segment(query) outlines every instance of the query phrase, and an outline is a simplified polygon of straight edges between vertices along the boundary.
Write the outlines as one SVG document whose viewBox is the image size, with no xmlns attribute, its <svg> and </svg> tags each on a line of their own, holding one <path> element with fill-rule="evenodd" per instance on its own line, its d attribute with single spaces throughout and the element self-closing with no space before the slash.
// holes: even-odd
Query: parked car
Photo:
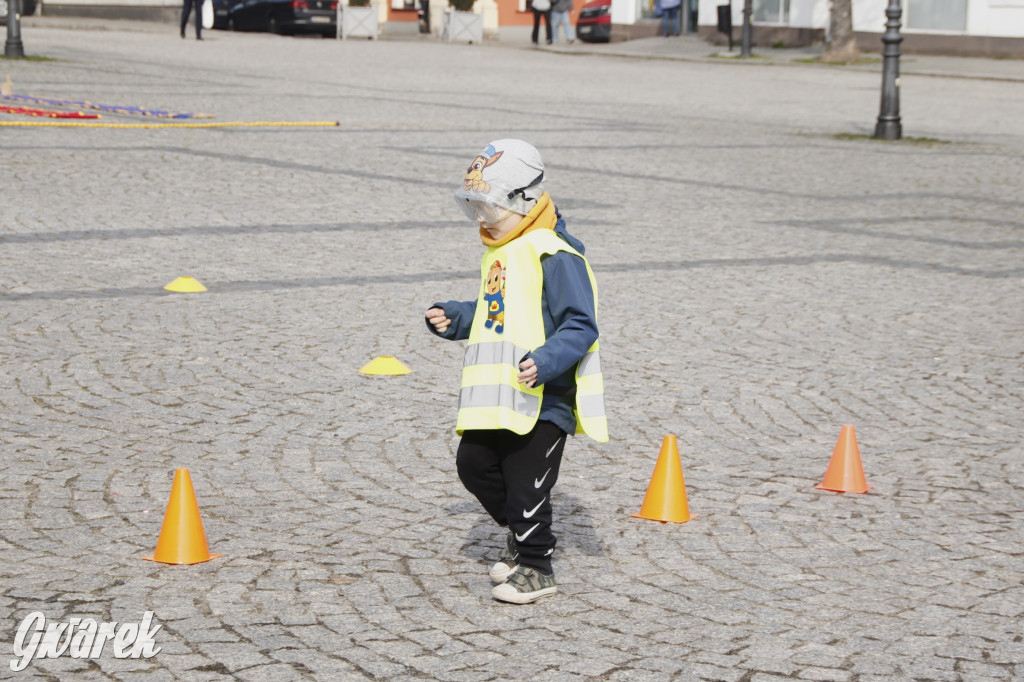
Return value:
<svg viewBox="0 0 1024 682">
<path fill-rule="evenodd" d="M 293 35 L 299 33 L 318 33 L 326 37 L 335 37 L 337 33 L 337 0 L 241 0 L 229 8 L 227 21 L 230 28 L 239 31 L 268 31 L 274 33 Z"/>
<path fill-rule="evenodd" d="M 36 9 L 36 0 L 21 0 L 21 16 L 29 16 L 33 15 Z M 9 0 L 0 0 L 0 25 L 6 25 L 7 21 L 7 17 L 9 10 Z"/>
<path fill-rule="evenodd" d="M 577 36 L 580 40 L 588 42 L 609 42 L 611 35 L 611 0 L 594 0 L 584 4 L 580 11 L 576 29 Z"/>
</svg>

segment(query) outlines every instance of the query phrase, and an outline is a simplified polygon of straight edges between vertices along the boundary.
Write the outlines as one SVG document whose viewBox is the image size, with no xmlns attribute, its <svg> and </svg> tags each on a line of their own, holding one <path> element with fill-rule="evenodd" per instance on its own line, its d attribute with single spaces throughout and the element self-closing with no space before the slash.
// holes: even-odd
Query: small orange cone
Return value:
<svg viewBox="0 0 1024 682">
<path fill-rule="evenodd" d="M 171 494 L 156 549 L 152 556 L 142 557 L 146 560 L 169 564 L 189 565 L 208 561 L 223 556 L 219 554 L 210 554 L 205 535 L 196 498 L 188 469 L 180 468 L 175 471 Z"/>
<path fill-rule="evenodd" d="M 867 484 L 862 464 L 854 426 L 850 425 L 843 425 L 823 481 L 815 487 L 819 489 L 840 492 L 864 493 L 872 487 Z"/>
<path fill-rule="evenodd" d="M 692 519 L 689 511 L 684 479 L 676 437 L 672 435 L 666 435 L 643 503 L 640 511 L 632 515 L 633 517 L 666 522 L 684 523 Z"/>
</svg>

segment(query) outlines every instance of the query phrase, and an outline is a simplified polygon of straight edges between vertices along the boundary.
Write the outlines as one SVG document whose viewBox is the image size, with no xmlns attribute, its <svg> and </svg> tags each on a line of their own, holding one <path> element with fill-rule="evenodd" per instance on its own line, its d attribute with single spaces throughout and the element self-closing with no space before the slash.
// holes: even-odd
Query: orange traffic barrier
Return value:
<svg viewBox="0 0 1024 682">
<path fill-rule="evenodd" d="M 823 481 L 815 487 L 819 489 L 840 492 L 864 493 L 872 487 L 867 484 L 862 464 L 854 426 L 850 425 L 843 425 Z"/>
<path fill-rule="evenodd" d="M 632 516 L 638 518 L 667 522 L 684 523 L 692 518 L 689 511 L 684 479 L 676 437 L 672 435 L 666 435 L 664 439 L 646 495 L 640 511 Z"/>
<path fill-rule="evenodd" d="M 223 556 L 209 552 L 197 502 L 188 469 L 180 468 L 175 471 L 171 493 L 156 549 L 152 556 L 142 557 L 146 560 L 169 564 L 189 565 L 203 562 Z"/>
</svg>

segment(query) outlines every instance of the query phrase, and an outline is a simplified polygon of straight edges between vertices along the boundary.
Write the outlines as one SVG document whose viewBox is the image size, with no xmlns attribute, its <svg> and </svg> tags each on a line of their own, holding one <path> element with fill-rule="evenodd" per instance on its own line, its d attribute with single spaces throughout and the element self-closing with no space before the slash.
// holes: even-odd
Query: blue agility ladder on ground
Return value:
<svg viewBox="0 0 1024 682">
<path fill-rule="evenodd" d="M 200 114 L 149 109 L 143 107 L 97 104 L 85 101 L 62 100 L 22 95 L 15 95 L 0 95 L 4 99 L 56 106 L 76 107 L 97 110 L 109 113 L 113 113 L 148 116 L 176 119 L 201 118 L 212 118 L 212 115 Z"/>
</svg>

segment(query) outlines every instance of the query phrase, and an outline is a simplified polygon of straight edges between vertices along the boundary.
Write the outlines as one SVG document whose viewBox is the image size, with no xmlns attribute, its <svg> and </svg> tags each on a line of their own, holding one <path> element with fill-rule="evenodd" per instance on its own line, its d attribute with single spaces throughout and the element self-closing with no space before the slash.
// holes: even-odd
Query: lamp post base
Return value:
<svg viewBox="0 0 1024 682">
<path fill-rule="evenodd" d="M 880 116 L 875 129 L 874 137 L 878 139 L 893 140 L 901 139 L 902 135 L 902 126 L 899 118 L 892 120 L 884 120 Z"/>
<path fill-rule="evenodd" d="M 16 41 L 7 40 L 5 44 L 4 56 L 7 58 L 24 58 L 25 56 L 23 44 L 20 40 Z"/>
<path fill-rule="evenodd" d="M 24 49 L 21 38 L 21 0 L 11 0 L 8 2 L 7 15 L 6 38 L 4 54 L 5 58 L 25 58 Z"/>
</svg>

